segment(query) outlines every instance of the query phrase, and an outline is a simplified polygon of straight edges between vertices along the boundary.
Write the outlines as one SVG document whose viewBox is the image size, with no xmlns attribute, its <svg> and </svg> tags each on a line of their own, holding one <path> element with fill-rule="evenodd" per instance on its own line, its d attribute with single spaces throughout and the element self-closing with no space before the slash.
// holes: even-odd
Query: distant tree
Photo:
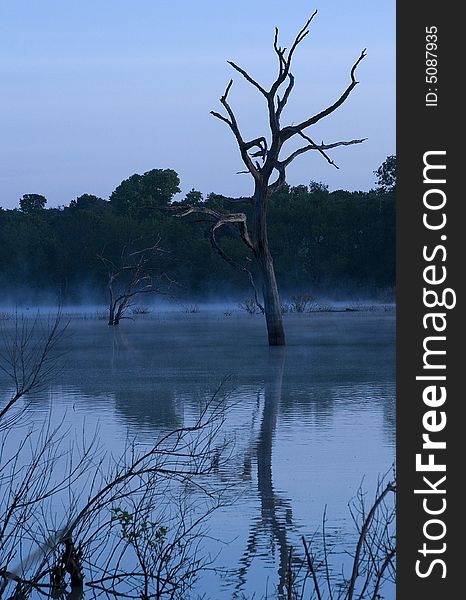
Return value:
<svg viewBox="0 0 466 600">
<path fill-rule="evenodd" d="M 378 169 L 374 173 L 377 177 L 377 182 L 380 189 L 385 192 L 391 192 L 395 191 L 396 187 L 396 155 L 389 155 L 386 159 Z"/>
<path fill-rule="evenodd" d="M 173 169 L 153 169 L 141 175 L 135 174 L 122 182 L 114 191 L 110 197 L 110 203 L 117 213 L 140 219 L 148 217 L 154 214 L 154 210 L 158 210 L 166 208 L 173 198 L 175 194 L 180 192 L 179 186 L 180 182 L 178 174 Z"/>
<path fill-rule="evenodd" d="M 329 190 L 328 185 L 324 184 L 325 183 L 315 181 L 311 181 L 309 185 L 309 192 L 312 194 L 328 195 L 329 194 Z"/>
<path fill-rule="evenodd" d="M 185 203 L 186 203 L 191 206 L 203 202 L 203 196 L 201 192 L 196 190 L 193 187 L 186 195 L 183 201 Z"/>
<path fill-rule="evenodd" d="M 249 212 L 221 212 L 204 207 L 194 206 L 183 212 L 180 216 L 201 212 L 213 223 L 210 238 L 213 247 L 230 265 L 234 263 L 219 244 L 216 235 L 221 227 L 235 228 L 247 248 L 260 275 L 267 328 L 269 345 L 280 346 L 285 344 L 285 339 L 280 298 L 268 236 L 268 209 L 274 194 L 286 184 L 286 169 L 299 156 L 310 151 L 317 152 L 331 165 L 338 168 L 326 152 L 336 147 L 358 144 L 365 140 L 359 139 L 329 143 L 316 143 L 305 131 L 334 112 L 344 103 L 358 83 L 355 77 L 356 69 L 365 56 L 364 49 L 350 69 L 350 81 L 339 98 L 312 116 L 299 120 L 294 124 L 283 126 L 281 122 L 283 112 L 294 86 L 295 79 L 291 71 L 292 60 L 296 49 L 309 33 L 309 28 L 316 11 L 307 21 L 288 49 L 279 45 L 279 32 L 276 28 L 273 46 L 278 63 L 277 76 L 270 88 L 265 88 L 246 71 L 230 60 L 230 65 L 264 97 L 267 107 L 267 118 L 270 129 L 268 133 L 249 140 L 244 139 L 228 97 L 234 80 L 229 82 L 220 100 L 226 114 L 212 111 L 212 115 L 228 126 L 236 140 L 245 169 L 244 173 L 251 175 L 254 183 L 254 193 L 249 199 Z M 286 142 L 303 140 L 302 146 L 284 153 Z M 247 267 L 241 268 L 251 276 L 251 272 Z M 244 198 L 227 200 L 244 202 Z"/>
<path fill-rule="evenodd" d="M 78 197 L 70 202 L 69 208 L 73 210 L 91 210 L 104 208 L 108 205 L 107 201 L 101 198 L 91 194 L 83 194 Z"/>
<path fill-rule="evenodd" d="M 23 213 L 28 214 L 35 213 L 44 209 L 47 202 L 45 196 L 38 194 L 24 194 L 19 202 L 20 209 Z"/>
</svg>

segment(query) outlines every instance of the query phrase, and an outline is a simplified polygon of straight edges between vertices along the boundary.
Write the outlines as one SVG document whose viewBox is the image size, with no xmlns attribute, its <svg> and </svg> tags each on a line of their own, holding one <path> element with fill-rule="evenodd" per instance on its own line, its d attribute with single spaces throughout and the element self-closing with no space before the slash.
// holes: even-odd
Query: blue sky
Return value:
<svg viewBox="0 0 466 600">
<path fill-rule="evenodd" d="M 316 7 L 319 12 L 294 59 L 295 88 L 282 122 L 290 124 L 317 112 L 335 100 L 349 83 L 349 69 L 364 46 L 368 54 L 358 70 L 359 84 L 342 108 L 308 132 L 320 141 L 330 142 L 367 136 L 365 144 L 336 150 L 331 154 L 340 167 L 338 171 L 312 152 L 298 158 L 289 169 L 289 184 L 323 181 L 333 189 L 367 189 L 374 185 L 373 172 L 395 148 L 395 0 L 339 0 L 315 1 L 238 0 L 233 2 L 172 0 L 2 0 L 0 7 L 0 77 L 3 85 L 0 100 L 0 207 L 15 207 L 23 193 L 42 193 L 49 199 L 49 206 L 66 205 L 81 193 L 92 193 L 107 198 L 120 181 L 137 172 L 142 173 L 152 168 L 172 168 L 179 172 L 183 194 L 193 187 L 205 193 L 213 191 L 227 195 L 246 195 L 252 190 L 249 176 L 235 174 L 243 167 L 228 127 L 208 113 L 221 108 L 218 101 L 231 75 L 235 83 L 229 95 L 245 137 L 261 135 L 267 129 L 263 98 L 226 64 L 227 59 L 236 61 L 267 86 L 273 80 L 276 64 L 272 46 L 274 27 L 279 25 L 282 44 L 286 46 Z"/>
</svg>

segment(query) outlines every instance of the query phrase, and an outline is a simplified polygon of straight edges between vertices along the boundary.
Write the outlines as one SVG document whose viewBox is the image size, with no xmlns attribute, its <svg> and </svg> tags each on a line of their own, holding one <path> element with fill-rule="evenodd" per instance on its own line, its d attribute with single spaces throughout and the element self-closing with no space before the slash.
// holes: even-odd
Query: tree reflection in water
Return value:
<svg viewBox="0 0 466 600">
<path fill-rule="evenodd" d="M 278 555 L 278 578 L 277 591 L 280 598 L 284 592 L 287 572 L 288 555 L 287 532 L 292 528 L 292 513 L 291 502 L 287 499 L 281 497 L 274 488 L 273 480 L 272 453 L 274 436 L 276 430 L 278 413 L 281 400 L 286 348 L 271 348 L 268 357 L 266 375 L 263 389 L 264 397 L 261 422 L 256 441 L 245 458 L 246 467 L 256 461 L 257 467 L 257 480 L 258 494 L 260 501 L 260 516 L 251 525 L 245 549 L 240 560 L 240 567 L 237 574 L 237 582 L 233 598 L 240 598 L 246 582 L 248 572 L 254 559 L 263 548 L 269 549 L 272 556 Z"/>
</svg>

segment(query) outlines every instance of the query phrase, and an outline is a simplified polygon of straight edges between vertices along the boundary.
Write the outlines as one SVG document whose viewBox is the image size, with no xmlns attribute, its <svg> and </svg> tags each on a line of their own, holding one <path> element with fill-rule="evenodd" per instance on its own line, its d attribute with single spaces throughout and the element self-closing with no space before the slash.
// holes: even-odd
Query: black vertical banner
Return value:
<svg viewBox="0 0 466 600">
<path fill-rule="evenodd" d="M 465 400 L 459 373 L 466 372 L 466 353 L 461 343 L 466 330 L 462 316 L 463 303 L 460 291 L 460 276 L 465 274 L 463 263 L 465 253 L 466 219 L 462 220 L 465 192 L 459 186 L 460 173 L 466 169 L 459 164 L 465 152 L 457 149 L 465 122 L 462 94 L 464 74 L 459 58 L 464 36 L 461 20 L 452 3 L 427 1 L 397 4 L 397 345 L 397 441 L 398 499 L 397 537 L 397 600 L 447 600 L 464 597 L 462 540 L 465 529 L 459 508 L 465 503 L 461 487 L 466 440 L 463 411 Z"/>
</svg>

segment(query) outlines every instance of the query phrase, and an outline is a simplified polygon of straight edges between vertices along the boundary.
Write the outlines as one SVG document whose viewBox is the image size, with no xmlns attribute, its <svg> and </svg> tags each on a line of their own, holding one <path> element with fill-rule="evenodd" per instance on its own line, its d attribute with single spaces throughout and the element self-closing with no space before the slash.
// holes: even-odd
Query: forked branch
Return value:
<svg viewBox="0 0 466 600">
<path fill-rule="evenodd" d="M 309 137 L 302 132 L 298 134 L 304 139 L 309 142 L 309 145 L 299 148 L 282 161 L 283 166 L 286 167 L 298 156 L 311 150 L 317 150 L 327 161 L 331 165 L 338 169 L 340 168 L 335 163 L 325 152 L 327 150 L 342 146 L 346 146 L 363 143 L 367 138 L 351 140 L 349 141 L 341 141 L 329 144 L 324 144 L 324 142 L 317 144 Z"/>
<path fill-rule="evenodd" d="M 241 212 L 224 214 L 206 207 L 191 207 L 175 215 L 178 217 L 185 217 L 191 214 L 202 214 L 207 216 L 212 223 L 212 226 L 209 233 L 211 245 L 221 258 L 227 262 L 234 268 L 246 274 L 253 289 L 256 304 L 263 312 L 263 308 L 260 302 L 257 289 L 252 272 L 248 268 L 234 260 L 226 253 L 217 240 L 216 233 L 222 226 L 232 225 L 236 227 L 243 242 L 254 255 L 256 254 L 256 246 L 252 240 L 248 230 L 246 214 Z"/>
<path fill-rule="evenodd" d="M 224 214 L 206 207 L 191 207 L 176 215 L 178 217 L 184 217 L 190 214 L 203 214 L 208 216 L 210 220 L 214 223 L 210 231 L 211 241 L 216 250 L 225 258 L 224 253 L 218 244 L 215 235 L 216 230 L 225 225 L 231 224 L 236 225 L 241 237 L 241 238 L 248 248 L 254 252 L 255 248 L 248 231 L 246 214 L 241 212 Z M 232 259 L 227 259 L 229 263 Z"/>
<path fill-rule="evenodd" d="M 294 126 L 285 127 L 282 131 L 282 139 L 285 141 L 305 129 L 315 124 L 335 111 L 342 105 L 359 82 L 355 78 L 355 72 L 359 64 L 366 57 L 366 49 L 363 49 L 360 55 L 352 67 L 350 73 L 351 82 L 340 97 L 333 104 L 311 117 Z"/>
<path fill-rule="evenodd" d="M 273 47 L 278 59 L 278 74 L 270 89 L 266 89 L 243 68 L 232 61 L 227 62 L 264 96 L 267 102 L 270 130 L 270 145 L 265 137 L 261 136 L 249 141 L 243 140 L 234 112 L 227 99 L 234 80 L 230 80 L 220 101 L 226 111 L 226 116 L 212 110 L 212 115 L 228 124 L 234 135 L 238 144 L 242 159 L 248 170 L 239 173 L 249 173 L 254 177 L 256 184 L 270 191 L 275 191 L 286 181 L 286 167 L 298 156 L 310 150 L 317 150 L 331 166 L 338 168 L 334 161 L 325 152 L 336 147 L 362 143 L 364 139 L 337 142 L 332 144 L 317 144 L 302 131 L 336 111 L 346 100 L 358 83 L 355 76 L 357 67 L 366 55 L 366 49 L 362 51 L 350 69 L 350 82 L 342 94 L 335 102 L 318 113 L 302 121 L 296 125 L 281 127 L 280 120 L 284 109 L 294 88 L 295 79 L 291 71 L 292 59 L 299 44 L 308 36 L 311 24 L 318 11 L 314 11 L 296 36 L 289 50 L 279 45 L 279 29 L 275 29 Z M 296 134 L 302 136 L 309 144 L 293 152 L 285 159 L 279 158 L 283 144 Z M 275 169 L 279 174 L 277 180 L 269 185 L 269 179 Z M 262 166 L 256 161 L 252 160 L 259 157 L 262 161 Z M 286 86 L 282 95 L 279 91 L 286 82 Z"/>
<path fill-rule="evenodd" d="M 211 114 L 217 118 L 228 124 L 235 137 L 240 150 L 241 157 L 248 170 L 253 176 L 254 178 L 258 179 L 260 175 L 259 170 L 254 164 L 249 155 L 248 152 L 252 147 L 257 146 L 263 151 L 263 142 L 266 146 L 265 138 L 258 138 L 246 143 L 241 134 L 235 115 L 228 102 L 228 95 L 234 80 L 230 80 L 223 95 L 220 99 L 220 101 L 228 114 L 228 118 L 215 111 L 211 111 Z"/>
</svg>

